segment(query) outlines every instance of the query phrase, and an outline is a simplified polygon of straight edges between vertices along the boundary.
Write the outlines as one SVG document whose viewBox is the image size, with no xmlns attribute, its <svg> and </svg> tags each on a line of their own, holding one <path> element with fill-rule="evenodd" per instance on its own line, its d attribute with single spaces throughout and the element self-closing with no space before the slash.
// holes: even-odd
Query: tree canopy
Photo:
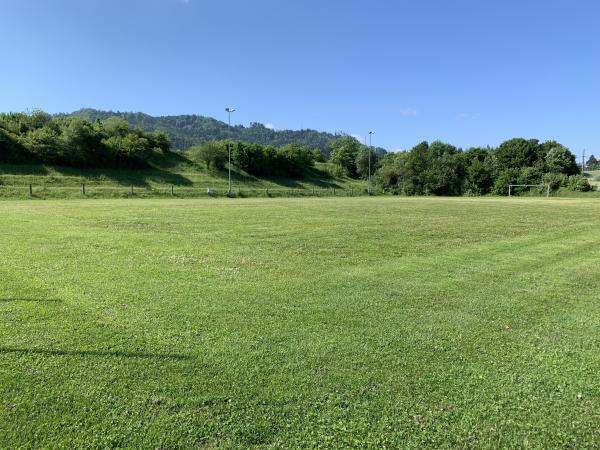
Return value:
<svg viewBox="0 0 600 450">
<path fill-rule="evenodd" d="M 146 165 L 153 152 L 164 152 L 170 150 L 170 141 L 167 135 L 160 131 L 146 132 L 138 128 L 132 128 L 125 120 L 116 118 L 93 122 L 77 117 L 54 117 L 41 111 L 35 111 L 31 114 L 18 113 L 0 114 L 0 162 L 19 163 L 42 163 L 78 167 L 140 167 Z"/>
<path fill-rule="evenodd" d="M 317 157 L 314 151 L 306 147 L 295 144 L 289 144 L 278 148 L 268 145 L 264 146 L 259 144 L 236 141 L 216 141 L 193 147 L 187 153 L 194 159 L 203 161 L 208 169 L 222 169 L 228 159 L 228 148 L 231 144 L 232 163 L 241 170 L 256 176 L 301 178 L 313 167 Z"/>
<path fill-rule="evenodd" d="M 82 109 L 69 115 L 87 119 L 94 123 L 97 119 L 103 121 L 112 117 L 118 117 L 124 119 L 133 127 L 139 127 L 146 131 L 163 130 L 170 138 L 174 149 L 183 150 L 212 141 L 231 140 L 281 147 L 288 144 L 296 144 L 314 149 L 319 149 L 325 158 L 329 160 L 331 144 L 341 135 L 308 129 L 294 130 L 277 130 L 256 122 L 252 123 L 248 126 L 234 125 L 230 128 L 226 122 L 207 117 L 195 115 L 162 116 L 156 117 L 142 113 L 103 111 L 92 109 Z M 384 154 L 385 150 L 381 148 L 376 148 L 377 153 Z"/>
<path fill-rule="evenodd" d="M 578 170 L 574 155 L 564 146 L 554 141 L 541 143 L 537 140 L 517 138 L 502 143 L 497 149 L 485 148 L 473 148 L 463 151 L 451 145 L 437 141 L 432 143 L 422 142 L 408 151 L 385 155 L 376 176 L 378 184 L 388 191 L 406 195 L 482 195 L 491 193 L 499 195 L 507 195 L 509 184 L 550 184 L 553 189 L 564 187 L 575 190 L 591 190 L 588 181 L 577 176 Z"/>
</svg>

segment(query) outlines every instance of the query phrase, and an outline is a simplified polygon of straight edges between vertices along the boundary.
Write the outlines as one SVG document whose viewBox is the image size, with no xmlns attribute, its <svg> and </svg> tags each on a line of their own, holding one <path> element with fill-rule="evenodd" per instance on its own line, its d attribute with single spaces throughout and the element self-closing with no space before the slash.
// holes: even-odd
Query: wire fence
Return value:
<svg viewBox="0 0 600 450">
<path fill-rule="evenodd" d="M 0 198 L 117 198 L 138 197 L 143 198 L 152 197 L 208 198 L 231 197 L 243 198 L 248 197 L 351 197 L 382 194 L 382 190 L 372 189 L 370 195 L 367 188 L 345 187 L 305 187 L 283 188 L 261 188 L 249 186 L 234 186 L 229 193 L 227 188 L 221 187 L 217 188 L 194 186 L 166 185 L 156 186 L 86 184 L 76 185 L 60 185 L 46 184 L 36 185 L 32 183 L 27 185 L 0 185 Z"/>
</svg>

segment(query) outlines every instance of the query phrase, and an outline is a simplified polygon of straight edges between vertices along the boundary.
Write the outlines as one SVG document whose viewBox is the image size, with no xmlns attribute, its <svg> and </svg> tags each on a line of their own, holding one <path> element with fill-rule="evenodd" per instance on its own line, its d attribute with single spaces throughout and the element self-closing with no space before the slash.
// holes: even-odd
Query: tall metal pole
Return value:
<svg viewBox="0 0 600 450">
<path fill-rule="evenodd" d="M 228 144 L 228 195 L 231 195 L 232 184 L 231 179 L 231 135 L 232 137 L 231 128 L 231 113 L 236 111 L 236 109 L 234 108 L 228 107 L 225 109 L 227 113 L 228 111 L 228 121 L 229 139 L 230 137 Z"/>
<path fill-rule="evenodd" d="M 584 175 L 585 163 L 585 154 L 586 152 L 584 148 L 582 156 L 582 167 L 581 172 L 582 176 Z"/>
<path fill-rule="evenodd" d="M 372 148 L 372 135 L 376 132 L 372 131 L 369 131 L 369 144 L 368 165 L 368 194 L 371 195 L 371 155 L 373 151 Z"/>
<path fill-rule="evenodd" d="M 228 195 L 231 195 L 231 141 L 231 112 L 232 111 L 228 110 L 228 129 L 229 133 L 228 152 Z"/>
</svg>

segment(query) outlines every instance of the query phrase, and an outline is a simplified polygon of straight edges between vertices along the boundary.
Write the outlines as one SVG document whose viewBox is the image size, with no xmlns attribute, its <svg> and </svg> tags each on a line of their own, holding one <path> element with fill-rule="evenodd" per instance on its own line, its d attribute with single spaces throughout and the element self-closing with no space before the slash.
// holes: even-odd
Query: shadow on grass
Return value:
<svg viewBox="0 0 600 450">
<path fill-rule="evenodd" d="M 184 153 L 173 151 L 169 151 L 165 152 L 155 152 L 149 159 L 149 163 L 153 166 L 159 169 L 172 169 L 172 168 L 185 166 L 190 167 L 198 167 L 198 164 L 194 161 L 186 157 Z"/>
<path fill-rule="evenodd" d="M 49 172 L 47 168 L 43 165 L 35 164 L 28 165 L 12 164 L 2 164 L 0 167 L 0 174 L 15 175 L 47 175 Z"/>
<path fill-rule="evenodd" d="M 45 302 L 52 303 L 59 303 L 63 301 L 61 299 L 53 298 L 39 298 L 17 297 L 13 297 L 1 298 L 0 296 L 0 303 L 17 302 L 32 302 L 47 303 Z"/>
<path fill-rule="evenodd" d="M 34 354 L 38 354 L 54 356 L 75 356 L 86 357 L 90 356 L 99 357 L 112 357 L 123 358 L 146 359 L 175 360 L 187 360 L 191 358 L 187 355 L 175 354 L 163 354 L 140 352 L 114 351 L 79 350 L 42 349 L 36 348 L 26 348 L 4 347 L 0 346 L 0 353 L 11 353 Z"/>
<path fill-rule="evenodd" d="M 334 177 L 328 172 L 317 168 L 313 168 L 307 176 L 306 179 L 316 185 L 320 187 L 329 188 L 339 188 L 341 187 L 336 181 Z"/>
<path fill-rule="evenodd" d="M 0 174 L 5 175 L 32 176 L 42 176 L 50 174 L 50 169 L 64 176 L 81 177 L 97 182 L 108 181 L 125 186 L 147 187 L 152 182 L 160 184 L 169 184 L 179 186 L 191 186 L 193 182 L 183 175 L 166 170 L 173 167 L 187 165 L 193 168 L 194 164 L 182 155 L 172 152 L 154 156 L 150 161 L 150 165 L 142 168 L 124 168 L 120 169 L 104 168 L 80 168 L 61 166 L 34 164 L 13 165 L 5 164 L 0 165 Z"/>
<path fill-rule="evenodd" d="M 238 168 L 232 166 L 231 178 L 234 185 L 234 189 L 254 189 L 252 186 L 254 184 L 258 186 L 256 189 L 265 189 L 260 185 L 264 180 L 284 187 L 293 188 L 300 188 L 303 186 L 298 182 L 302 179 L 296 180 L 291 178 L 269 177 L 260 177 L 248 174 L 244 172 L 240 172 Z M 228 177 L 227 166 L 223 169 L 219 170 L 210 170 L 209 172 L 213 177 L 222 179 L 225 183 Z"/>
<path fill-rule="evenodd" d="M 309 182 L 318 187 L 327 188 L 340 188 L 340 186 L 332 176 L 327 172 L 314 167 L 302 177 L 293 178 L 287 177 L 270 177 L 266 176 L 261 178 L 236 172 L 232 172 L 232 179 L 237 182 L 241 183 L 267 181 L 285 188 L 298 189 L 303 189 L 304 187 L 303 183 Z"/>
<path fill-rule="evenodd" d="M 133 185 L 139 187 L 147 187 L 152 182 L 160 184 L 169 184 L 179 186 L 188 186 L 192 185 L 192 181 L 182 175 L 153 167 L 134 169 L 79 169 L 64 167 L 52 167 L 57 171 L 63 175 L 74 176 L 82 176 L 88 179 L 100 182 L 107 180 L 125 186 Z"/>
</svg>

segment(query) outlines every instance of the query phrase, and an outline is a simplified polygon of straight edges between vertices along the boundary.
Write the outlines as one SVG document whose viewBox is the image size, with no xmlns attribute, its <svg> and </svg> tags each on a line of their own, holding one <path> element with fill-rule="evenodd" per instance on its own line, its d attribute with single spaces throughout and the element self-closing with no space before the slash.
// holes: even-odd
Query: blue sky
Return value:
<svg viewBox="0 0 600 450">
<path fill-rule="evenodd" d="M 0 0 L 0 48 L 3 64 L 0 74 L 0 111 L 21 111 L 39 108 L 52 112 L 68 112 L 84 107 L 129 111 L 141 111 L 156 115 L 194 113 L 226 120 L 225 105 L 237 106 L 234 123 L 264 122 L 278 129 L 311 128 L 365 136 L 370 128 L 376 131 L 374 143 L 393 150 L 411 147 L 420 141 L 440 139 L 459 146 L 494 145 L 514 136 L 559 140 L 579 154 L 582 149 L 600 154 L 600 131 L 598 109 L 600 105 L 600 1 L 379 0 L 228 0 Z"/>
</svg>

